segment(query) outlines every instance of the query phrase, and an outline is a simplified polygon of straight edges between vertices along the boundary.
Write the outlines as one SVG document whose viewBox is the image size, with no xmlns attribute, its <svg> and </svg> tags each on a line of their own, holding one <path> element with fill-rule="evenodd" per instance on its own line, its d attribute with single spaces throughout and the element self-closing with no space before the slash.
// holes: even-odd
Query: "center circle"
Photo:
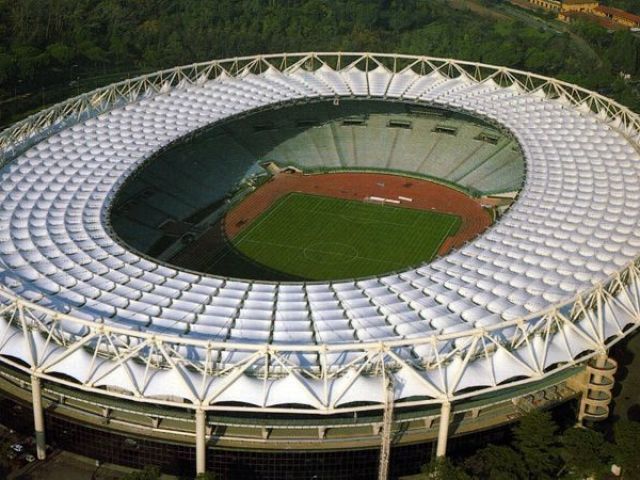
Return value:
<svg viewBox="0 0 640 480">
<path fill-rule="evenodd" d="M 343 243 L 335 242 L 315 242 L 304 248 L 304 257 L 312 261 L 320 264 L 329 265 L 338 263 L 354 261 L 358 256 L 358 251 L 354 246 Z"/>
</svg>

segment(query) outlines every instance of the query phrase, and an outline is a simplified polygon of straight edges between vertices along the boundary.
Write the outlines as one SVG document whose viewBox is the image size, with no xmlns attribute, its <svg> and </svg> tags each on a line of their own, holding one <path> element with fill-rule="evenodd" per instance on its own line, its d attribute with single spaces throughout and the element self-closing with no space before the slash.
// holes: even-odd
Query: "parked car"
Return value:
<svg viewBox="0 0 640 480">
<path fill-rule="evenodd" d="M 23 445 L 19 443 L 16 443 L 11 445 L 11 449 L 17 453 L 21 453 L 24 451 L 24 447 Z"/>
</svg>

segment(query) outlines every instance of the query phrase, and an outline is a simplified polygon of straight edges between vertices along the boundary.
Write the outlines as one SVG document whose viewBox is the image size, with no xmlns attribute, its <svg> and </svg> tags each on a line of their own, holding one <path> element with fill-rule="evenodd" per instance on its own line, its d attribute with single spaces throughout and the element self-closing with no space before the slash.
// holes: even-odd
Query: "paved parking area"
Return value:
<svg viewBox="0 0 640 480">
<path fill-rule="evenodd" d="M 105 464 L 97 467 L 94 460 L 90 459 L 66 452 L 57 452 L 45 461 L 31 464 L 9 476 L 8 480 L 102 480 L 117 480 L 132 470 L 124 467 L 109 464 Z M 171 476 L 163 475 L 162 480 L 175 480 L 175 477 Z"/>
</svg>

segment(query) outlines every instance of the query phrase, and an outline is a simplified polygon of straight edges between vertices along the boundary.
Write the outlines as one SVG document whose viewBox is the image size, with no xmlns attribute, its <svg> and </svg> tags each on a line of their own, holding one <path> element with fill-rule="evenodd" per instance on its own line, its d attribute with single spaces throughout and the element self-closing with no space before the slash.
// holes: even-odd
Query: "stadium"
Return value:
<svg viewBox="0 0 640 480">
<path fill-rule="evenodd" d="M 606 352 L 640 324 L 639 256 L 640 252 L 640 120 L 632 111 L 598 94 L 554 79 L 497 66 L 420 56 L 360 53 L 294 53 L 236 58 L 178 67 L 121 82 L 78 96 L 32 116 L 0 133 L 0 263 L 1 267 L 0 390 L 7 405 L 27 411 L 41 460 L 49 443 L 104 461 L 136 466 L 155 463 L 168 472 L 216 472 L 227 478 L 393 478 L 412 473 L 433 455 L 446 456 L 448 444 L 517 420 L 525 411 L 578 401 L 578 421 L 607 418 L 617 363 Z M 4 408 L 3 421 L 16 409 Z"/>
</svg>

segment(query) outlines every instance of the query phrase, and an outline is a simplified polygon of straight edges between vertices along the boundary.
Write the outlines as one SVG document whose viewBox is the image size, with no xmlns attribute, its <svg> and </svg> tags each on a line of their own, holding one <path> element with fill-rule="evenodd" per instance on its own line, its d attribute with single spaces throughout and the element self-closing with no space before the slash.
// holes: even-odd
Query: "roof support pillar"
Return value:
<svg viewBox="0 0 640 480">
<path fill-rule="evenodd" d="M 33 408 L 35 437 L 36 445 L 36 452 L 38 460 L 44 460 L 46 457 L 46 446 L 45 431 L 44 414 L 42 401 L 41 382 L 37 376 L 33 375 L 31 377 L 32 402 Z"/>
<path fill-rule="evenodd" d="M 195 423 L 196 430 L 195 434 L 196 438 L 196 474 L 202 474 L 206 473 L 206 411 L 201 408 L 197 408 L 195 414 Z"/>
<path fill-rule="evenodd" d="M 451 409 L 451 403 L 447 400 L 441 405 L 441 413 L 440 417 L 436 453 L 436 457 L 444 457 L 446 454 Z"/>
</svg>

